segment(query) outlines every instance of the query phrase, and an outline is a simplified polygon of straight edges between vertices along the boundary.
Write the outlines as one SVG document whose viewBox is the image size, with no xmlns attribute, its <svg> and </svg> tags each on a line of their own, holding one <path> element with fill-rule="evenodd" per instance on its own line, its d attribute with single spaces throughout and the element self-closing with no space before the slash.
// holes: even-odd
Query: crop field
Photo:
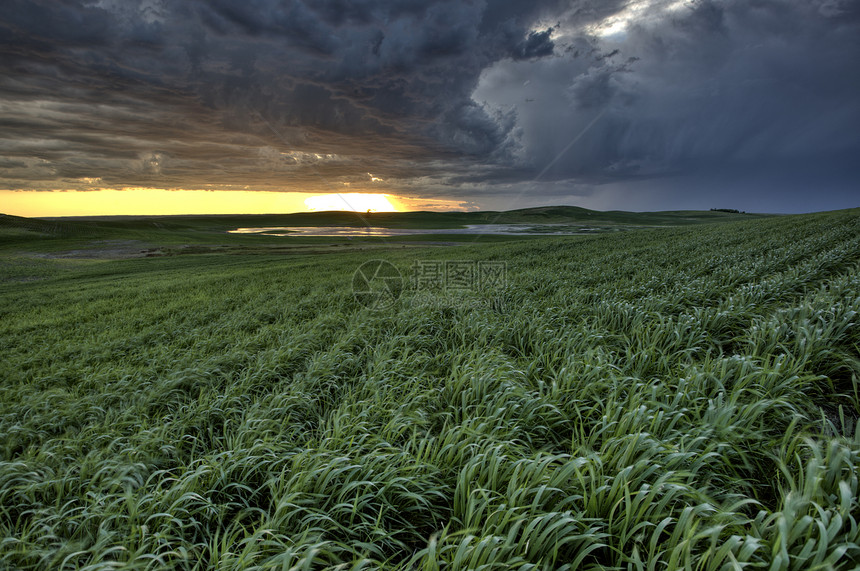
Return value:
<svg viewBox="0 0 860 571">
<path fill-rule="evenodd" d="M 258 250 L 242 255 L 214 252 L 113 259 L 25 256 L 31 228 L 7 231 L 0 263 L 0 569 L 395 569 L 840 570 L 860 567 L 860 210 L 819 214 L 741 219 L 585 236 L 534 238 L 443 247 L 396 245 L 362 249 Z M 504 267 L 503 279 L 423 287 L 415 268 L 481 267 Z M 372 260 L 385 260 L 404 277 L 392 294 L 390 281 L 373 280 L 377 306 L 354 294 L 357 268 Z M 40 245 L 44 252 L 82 246 L 75 236 Z M 187 229 L 162 243 L 182 244 Z"/>
</svg>

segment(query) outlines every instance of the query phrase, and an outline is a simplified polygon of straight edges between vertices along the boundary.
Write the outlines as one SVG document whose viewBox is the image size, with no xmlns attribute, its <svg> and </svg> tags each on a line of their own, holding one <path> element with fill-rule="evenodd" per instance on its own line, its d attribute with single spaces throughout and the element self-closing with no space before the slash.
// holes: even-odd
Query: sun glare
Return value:
<svg viewBox="0 0 860 571">
<path fill-rule="evenodd" d="M 343 211 L 366 212 L 396 212 L 400 210 L 389 200 L 392 196 L 385 194 L 359 193 L 341 193 L 337 194 L 316 195 L 305 199 L 305 205 L 311 211 Z"/>
</svg>

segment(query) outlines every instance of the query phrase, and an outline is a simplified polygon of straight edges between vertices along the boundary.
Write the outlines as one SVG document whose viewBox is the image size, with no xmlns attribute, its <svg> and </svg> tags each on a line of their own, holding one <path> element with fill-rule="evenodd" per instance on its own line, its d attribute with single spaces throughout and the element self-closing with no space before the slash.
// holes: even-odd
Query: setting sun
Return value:
<svg viewBox="0 0 860 571">
<path fill-rule="evenodd" d="M 358 193 L 341 193 L 337 194 L 315 195 L 304 200 L 305 204 L 310 211 L 344 211 L 367 212 L 396 212 L 400 210 L 390 202 L 391 196 L 386 194 Z"/>
</svg>

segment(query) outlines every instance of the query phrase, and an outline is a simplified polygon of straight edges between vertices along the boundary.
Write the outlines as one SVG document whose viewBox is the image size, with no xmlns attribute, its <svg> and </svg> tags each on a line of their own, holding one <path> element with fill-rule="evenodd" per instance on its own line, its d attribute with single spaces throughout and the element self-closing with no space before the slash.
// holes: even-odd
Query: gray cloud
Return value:
<svg viewBox="0 0 860 571">
<path fill-rule="evenodd" d="M 560 25 L 572 35 L 564 57 L 527 64 L 502 60 L 485 71 L 474 97 L 497 109 L 516 109 L 523 132 L 524 165 L 537 172 L 551 160 L 600 113 L 604 114 L 545 176 L 554 180 L 591 180 L 595 184 L 642 177 L 653 177 L 698 172 L 736 173 L 740 177 L 758 163 L 777 172 L 828 162 L 842 165 L 832 173 L 860 180 L 848 157 L 860 149 L 860 76 L 849 72 L 860 54 L 860 37 L 857 12 L 842 4 L 765 0 L 758 2 L 702 2 L 660 13 L 660 1 L 612 34 L 580 25 L 575 14 Z"/>
<path fill-rule="evenodd" d="M 860 150 L 860 77 L 852 71 L 860 51 L 860 11 L 855 2 L 831 0 L 700 1 L 684 4 L 667 0 L 474 1 L 218 0 L 174 3 L 158 0 L 82 2 L 6 0 L 0 20 L 0 187 L 32 189 L 107 186 L 207 187 L 321 191 L 364 180 L 368 171 L 386 180 L 385 190 L 429 197 L 447 195 L 480 201 L 482 196 L 575 200 L 630 182 L 688 176 L 694 193 L 697 172 L 731 184 L 755 170 L 761 182 L 768 172 L 814 171 L 837 186 L 860 181 L 854 158 Z M 701 193 L 713 192 L 713 183 L 704 181 Z"/>
</svg>

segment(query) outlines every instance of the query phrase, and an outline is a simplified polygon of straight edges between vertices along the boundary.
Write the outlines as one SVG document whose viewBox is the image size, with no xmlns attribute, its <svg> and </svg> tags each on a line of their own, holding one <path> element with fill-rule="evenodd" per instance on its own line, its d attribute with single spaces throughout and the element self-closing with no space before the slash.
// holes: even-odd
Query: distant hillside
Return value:
<svg viewBox="0 0 860 571">
<path fill-rule="evenodd" d="M 5 237 L 33 237 L 40 236 L 44 237 L 59 236 L 67 236 L 79 232 L 81 228 L 81 224 L 72 220 L 28 218 L 4 214 L 0 214 L 0 236 Z"/>
<path fill-rule="evenodd" d="M 498 223 L 532 222 L 537 223 L 599 223 L 641 225 L 681 225 L 740 219 L 760 218 L 768 215 L 731 213 L 712 211 L 671 211 L 649 212 L 607 211 L 598 211 L 572 206 L 549 206 L 523 209 L 494 213 L 498 218 Z"/>
<path fill-rule="evenodd" d="M 596 224 L 644 226 L 670 226 L 762 217 L 756 214 L 740 214 L 712 211 L 677 211 L 655 212 L 596 211 L 572 206 L 550 206 L 506 211 L 449 212 L 431 212 L 427 211 L 409 212 L 359 213 L 338 211 L 283 214 L 245 215 L 120 216 L 76 217 L 41 219 L 41 223 L 83 223 L 96 228 L 117 228 L 143 230 L 159 229 L 172 230 L 222 231 L 240 227 L 291 226 L 374 226 L 392 228 L 458 228 L 473 224 L 502 224 L 523 223 L 546 224 Z"/>
</svg>

